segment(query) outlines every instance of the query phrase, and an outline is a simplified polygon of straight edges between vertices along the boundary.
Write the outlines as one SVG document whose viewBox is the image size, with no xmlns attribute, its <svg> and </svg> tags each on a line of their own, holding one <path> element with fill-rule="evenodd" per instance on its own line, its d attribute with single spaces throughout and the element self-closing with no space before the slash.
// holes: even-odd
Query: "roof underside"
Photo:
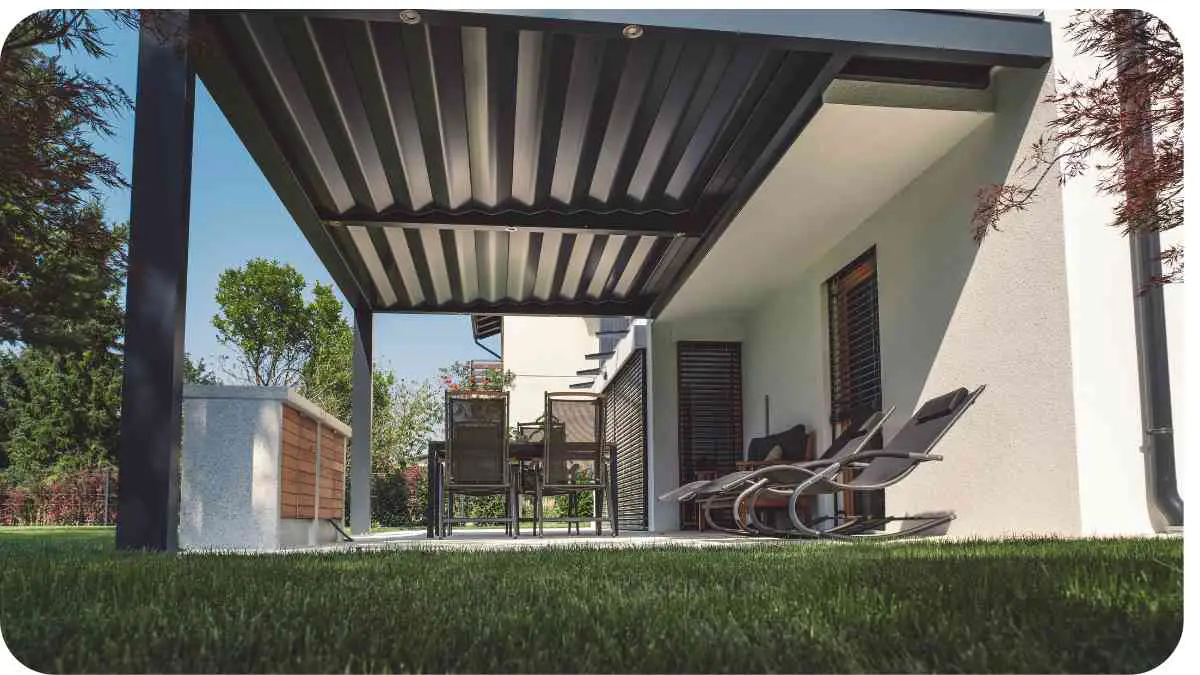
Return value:
<svg viewBox="0 0 1200 675">
<path fill-rule="evenodd" d="M 447 12 L 422 12 L 417 25 L 403 23 L 396 12 L 195 12 L 204 47 L 196 57 L 199 74 L 350 301 L 380 311 L 646 315 L 696 261 L 815 112 L 824 88 L 850 61 L 845 77 L 904 80 L 904 61 L 882 60 L 840 49 L 714 31 L 648 28 L 635 40 L 623 36 L 621 25 Z M 914 77 L 952 80 L 958 86 L 987 86 L 987 63 L 963 63 L 934 73 L 924 61 Z"/>
</svg>

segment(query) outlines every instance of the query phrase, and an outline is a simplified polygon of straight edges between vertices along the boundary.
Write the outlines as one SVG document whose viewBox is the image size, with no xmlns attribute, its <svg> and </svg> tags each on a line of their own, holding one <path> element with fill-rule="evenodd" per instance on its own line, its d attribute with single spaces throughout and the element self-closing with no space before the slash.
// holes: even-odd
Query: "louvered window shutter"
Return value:
<svg viewBox="0 0 1200 675">
<path fill-rule="evenodd" d="M 831 422 L 835 436 L 844 430 L 854 412 L 864 409 L 872 411 L 882 411 L 882 393 L 877 279 L 875 249 L 871 248 L 827 281 L 831 396 Z M 885 507 L 883 490 L 840 495 L 838 510 L 847 516 L 860 515 L 882 516 Z M 842 477 L 849 482 L 857 472 L 850 469 Z M 879 441 L 877 436 L 869 449 L 877 449 Z"/>
<path fill-rule="evenodd" d="M 678 447 L 681 485 L 699 479 L 709 479 L 732 472 L 742 455 L 742 415 L 741 344 L 736 342 L 683 342 L 677 343 L 678 429 Z M 682 504 L 681 524 L 685 529 L 695 527 L 697 515 L 693 504 Z"/>
<path fill-rule="evenodd" d="M 854 410 L 862 408 L 880 410 L 882 406 L 881 368 L 878 305 L 878 289 L 874 247 L 827 281 L 828 302 L 831 403 L 831 422 L 837 432 Z"/>
</svg>

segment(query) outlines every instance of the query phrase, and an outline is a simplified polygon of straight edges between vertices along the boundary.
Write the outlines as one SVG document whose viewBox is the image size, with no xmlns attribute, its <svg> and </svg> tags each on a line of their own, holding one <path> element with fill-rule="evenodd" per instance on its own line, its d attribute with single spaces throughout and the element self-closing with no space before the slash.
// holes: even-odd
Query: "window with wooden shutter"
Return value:
<svg viewBox="0 0 1200 675">
<path fill-rule="evenodd" d="M 875 249 L 871 248 L 832 277 L 826 283 L 828 298 L 831 422 L 835 436 L 841 433 L 855 412 L 882 410 L 882 393 L 877 279 Z M 871 493 L 855 493 L 852 499 L 840 499 L 840 509 L 847 515 L 883 515 L 883 490 Z"/>
<path fill-rule="evenodd" d="M 828 303 L 831 398 L 831 422 L 836 428 L 847 421 L 853 411 L 863 408 L 881 410 L 881 372 L 878 303 L 878 285 L 875 261 L 875 251 L 873 247 L 827 281 Z"/>
<path fill-rule="evenodd" d="M 677 343 L 678 425 L 678 446 L 681 485 L 695 480 L 709 479 L 732 472 L 742 453 L 743 438 L 742 423 L 741 344 L 736 342 L 683 342 Z M 684 528 L 696 526 L 694 505 L 685 504 L 681 515 Z"/>
</svg>

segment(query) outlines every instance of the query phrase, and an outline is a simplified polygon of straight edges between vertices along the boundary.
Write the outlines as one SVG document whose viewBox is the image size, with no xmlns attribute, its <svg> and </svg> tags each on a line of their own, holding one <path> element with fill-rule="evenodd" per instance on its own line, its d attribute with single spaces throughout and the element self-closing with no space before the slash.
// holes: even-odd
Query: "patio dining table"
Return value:
<svg viewBox="0 0 1200 675">
<path fill-rule="evenodd" d="M 434 538 L 438 534 L 435 530 L 437 511 L 442 499 L 441 482 L 442 461 L 445 456 L 445 440 L 430 440 L 427 458 L 427 474 L 429 487 L 427 491 L 427 538 Z M 540 441 L 511 441 L 508 445 L 509 460 L 515 463 L 541 460 L 544 455 L 544 444 Z M 616 502 L 617 454 L 615 444 L 607 443 L 602 446 L 602 453 L 607 459 L 609 480 L 607 501 L 610 512 L 615 512 Z M 566 454 L 569 459 L 587 460 L 592 458 L 595 448 L 594 443 L 567 443 Z"/>
</svg>

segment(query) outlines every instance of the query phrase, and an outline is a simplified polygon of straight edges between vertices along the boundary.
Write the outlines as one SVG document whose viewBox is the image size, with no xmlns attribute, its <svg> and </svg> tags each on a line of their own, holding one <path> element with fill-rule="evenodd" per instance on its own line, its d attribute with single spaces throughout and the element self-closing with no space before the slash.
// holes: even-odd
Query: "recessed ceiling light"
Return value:
<svg viewBox="0 0 1200 675">
<path fill-rule="evenodd" d="M 632 39 L 636 39 L 642 36 L 645 30 L 640 25 L 634 24 L 630 24 L 623 27 L 622 34 L 625 38 Z"/>
<path fill-rule="evenodd" d="M 400 11 L 399 15 L 402 22 L 406 24 L 413 25 L 420 23 L 421 17 L 419 13 L 415 10 L 408 9 Z"/>
</svg>

